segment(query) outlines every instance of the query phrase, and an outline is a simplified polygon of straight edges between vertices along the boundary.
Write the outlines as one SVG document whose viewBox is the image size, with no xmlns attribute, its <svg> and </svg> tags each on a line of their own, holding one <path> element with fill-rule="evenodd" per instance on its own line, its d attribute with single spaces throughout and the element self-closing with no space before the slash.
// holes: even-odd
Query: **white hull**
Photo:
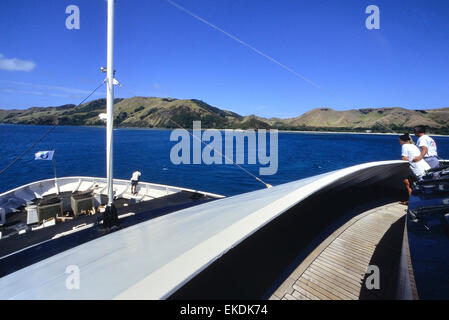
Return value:
<svg viewBox="0 0 449 320">
<path fill-rule="evenodd" d="M 11 190 L 4 193 L 0 194 L 0 208 L 4 209 L 6 214 L 15 211 L 19 207 L 32 200 L 41 198 L 45 196 L 57 193 L 54 179 L 47 179 L 45 180 L 37 181 Z M 133 198 L 139 201 L 146 201 L 182 191 L 196 192 L 216 198 L 221 198 L 224 196 L 185 188 L 144 182 L 139 182 L 137 189 L 138 195 L 132 195 L 130 181 L 118 179 L 114 179 L 114 185 L 113 189 L 115 198 L 122 198 L 129 199 Z M 58 178 L 59 193 L 68 192 L 87 191 L 92 190 L 94 195 L 107 195 L 107 179 L 103 178 L 78 176 L 76 177 L 68 177 Z M 99 205 L 98 199 L 96 205 Z"/>
<path fill-rule="evenodd" d="M 171 213 L 110 234 L 66 251 L 8 275 L 0 279 L 0 299 L 165 299 L 226 253 L 276 218 L 312 195 L 325 189 L 333 190 L 354 185 L 368 185 L 387 182 L 395 184 L 394 187 L 401 188 L 402 181 L 398 177 L 408 173 L 408 163 L 403 161 L 383 161 L 363 164 L 253 192 L 217 200 Z M 66 268 L 72 265 L 78 266 L 80 270 L 80 290 L 70 290 L 66 289 Z M 158 194 L 180 190 L 172 187 L 149 184 Z M 70 178 L 72 187 L 79 178 Z M 61 188 L 68 187 L 68 184 L 61 183 Z M 82 186 L 88 188 L 89 181 Z M 123 189 L 127 182 L 123 182 Z M 395 178 L 393 182 L 388 179 Z"/>
</svg>

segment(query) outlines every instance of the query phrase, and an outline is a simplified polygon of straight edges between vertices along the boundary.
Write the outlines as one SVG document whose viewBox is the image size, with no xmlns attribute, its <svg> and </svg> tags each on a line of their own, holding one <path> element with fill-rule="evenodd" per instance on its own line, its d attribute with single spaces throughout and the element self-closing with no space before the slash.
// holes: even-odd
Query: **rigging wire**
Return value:
<svg viewBox="0 0 449 320">
<path fill-rule="evenodd" d="M 41 141 L 47 137 L 52 131 L 54 131 L 58 124 L 55 124 L 49 129 L 30 146 L 24 151 L 19 155 L 10 163 L 0 171 L 0 175 L 2 174 L 15 164 L 18 161 L 26 154 L 35 146 Z M 104 81 L 97 87 L 86 97 L 77 105 L 74 108 L 78 107 L 83 103 L 93 94 L 102 86 L 104 85 L 105 81 Z"/>
<path fill-rule="evenodd" d="M 266 189 L 272 187 L 272 185 L 265 182 L 259 177 L 249 171 L 238 164 L 232 159 L 231 159 L 219 151 L 217 150 L 209 144 L 207 144 L 201 139 L 194 135 L 188 130 L 184 128 L 184 127 L 174 120 L 169 116 L 167 116 L 169 121 L 171 121 L 180 128 L 186 131 L 195 139 L 201 142 L 202 144 L 211 149 L 218 154 L 226 159 L 246 173 L 258 181 L 265 185 Z M 131 90 L 122 85 L 121 88 L 126 90 L 134 95 L 135 93 Z M 211 112 L 199 106 L 200 108 L 208 113 L 210 113 Z"/>
<path fill-rule="evenodd" d="M 377 121 L 375 123 L 379 125 L 384 127 L 385 128 L 389 130 L 395 134 L 397 134 L 397 132 L 396 132 L 392 129 L 386 125 L 383 124 Z"/>
<path fill-rule="evenodd" d="M 237 37 L 224 30 L 212 23 L 192 12 L 171 0 L 165 0 L 167 3 L 189 15 L 212 28 L 222 33 L 228 37 L 253 51 L 263 57 L 272 62 L 306 82 L 315 87 L 321 90 L 336 99 L 342 101 L 331 92 L 325 89 L 313 81 L 284 64 L 267 54 L 263 52 Z M 263 184 L 268 188 L 272 187 L 270 184 L 266 183 L 260 178 L 253 174 L 236 163 L 231 159 L 224 155 L 219 151 L 204 142 L 171 118 L 172 117 L 168 116 L 169 121 L 173 122 L 180 128 L 187 131 L 192 137 L 198 140 L 207 147 L 212 148 L 212 150 L 228 160 L 245 172 Z M 391 131 L 395 132 L 390 128 L 384 125 L 380 124 Z M 132 91 L 122 86 L 126 90 L 130 92 L 135 95 Z M 210 113 L 210 111 L 206 110 L 200 106 L 203 110 Z"/>
<path fill-rule="evenodd" d="M 171 0 L 164 0 L 168 3 L 178 9 L 186 13 L 196 19 L 204 23 L 214 29 L 222 33 L 233 40 L 248 48 L 263 57 L 276 64 L 287 71 L 306 82 L 331 96 L 335 99 L 344 102 L 336 96 L 331 92 L 325 89 L 313 81 L 284 64 L 267 54 L 256 48 L 244 41 L 224 30 L 203 18 L 199 16 Z"/>
<path fill-rule="evenodd" d="M 199 141 L 207 147 L 218 153 L 218 154 L 226 159 L 249 175 L 256 179 L 258 181 L 265 185 L 268 188 L 272 187 L 272 185 L 265 182 L 260 178 L 247 170 L 222 153 L 214 148 L 210 145 L 206 144 L 203 140 L 194 135 L 188 130 L 187 130 L 175 121 L 169 117 L 169 120 L 176 124 L 176 125 L 182 129 L 187 131 L 192 137 Z"/>
<path fill-rule="evenodd" d="M 165 0 L 166 2 L 196 19 L 227 36 L 233 40 L 250 49 L 265 58 L 274 63 L 313 86 L 321 90 L 331 96 L 336 100 L 343 101 L 336 96 L 331 92 L 325 89 L 316 83 L 277 60 L 265 53 L 261 51 L 244 41 L 224 30 L 203 18 L 183 7 L 172 0 Z M 378 123 L 380 125 L 396 134 L 394 130 L 385 125 Z"/>
</svg>

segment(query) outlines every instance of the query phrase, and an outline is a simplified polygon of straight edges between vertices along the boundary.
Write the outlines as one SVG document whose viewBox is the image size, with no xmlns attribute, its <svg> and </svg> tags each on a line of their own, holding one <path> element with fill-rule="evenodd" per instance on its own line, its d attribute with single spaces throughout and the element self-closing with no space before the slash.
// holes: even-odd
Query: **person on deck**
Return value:
<svg viewBox="0 0 449 320">
<path fill-rule="evenodd" d="M 418 137 L 417 145 L 420 149 L 420 154 L 413 159 L 414 162 L 418 162 L 423 159 L 429 164 L 431 168 L 439 168 L 439 162 L 437 152 L 437 146 L 434 140 L 430 136 L 426 135 L 426 128 L 423 126 L 419 126 L 414 129 L 415 136 Z"/>
<path fill-rule="evenodd" d="M 427 162 L 422 159 L 418 161 L 414 161 L 420 154 L 420 150 L 414 143 L 412 139 L 408 133 L 404 134 L 399 137 L 399 142 L 402 147 L 402 160 L 408 161 L 410 164 L 410 169 L 412 170 L 413 174 L 403 180 L 409 196 L 410 197 L 412 192 L 411 183 L 412 183 L 424 175 L 431 167 Z M 404 204 L 408 204 L 408 200 L 400 203 Z"/>
<path fill-rule="evenodd" d="M 137 185 L 140 179 L 141 173 L 142 172 L 136 171 L 134 172 L 133 173 L 131 179 L 131 191 L 133 195 L 138 193 L 137 192 L 136 189 L 137 189 Z"/>
</svg>

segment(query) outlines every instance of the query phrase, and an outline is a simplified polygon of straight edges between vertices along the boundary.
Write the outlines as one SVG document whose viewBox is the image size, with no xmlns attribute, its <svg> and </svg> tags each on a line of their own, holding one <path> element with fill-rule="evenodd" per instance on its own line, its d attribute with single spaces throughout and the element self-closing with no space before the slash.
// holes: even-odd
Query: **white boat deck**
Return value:
<svg viewBox="0 0 449 320">
<path fill-rule="evenodd" d="M 3 209 L 6 214 L 16 211 L 18 207 L 25 205 L 27 202 L 57 193 L 54 179 L 49 179 L 31 183 L 11 190 L 0 195 L 0 209 Z M 183 191 L 187 191 L 196 192 L 216 198 L 222 198 L 223 196 L 211 193 L 171 186 L 144 182 L 139 182 L 137 189 L 138 195 L 132 195 L 130 181 L 117 179 L 114 179 L 114 194 L 115 198 L 136 199 L 139 201 L 144 201 Z M 87 177 L 65 177 L 57 179 L 60 193 L 69 192 L 73 193 L 78 192 L 92 191 L 94 195 L 98 196 L 107 194 L 107 184 L 105 178 Z M 100 205 L 98 199 L 96 205 Z"/>
<path fill-rule="evenodd" d="M 409 167 L 405 161 L 385 161 L 364 164 L 285 184 L 270 188 L 222 199 L 185 209 L 126 228 L 81 245 L 8 275 L 0 279 L 0 299 L 162 299 L 166 298 L 225 253 L 278 216 L 314 193 L 328 186 L 375 183 Z M 66 289 L 66 281 L 69 276 L 65 270 L 70 266 L 77 266 L 80 271 L 80 290 L 70 290 Z"/>
</svg>

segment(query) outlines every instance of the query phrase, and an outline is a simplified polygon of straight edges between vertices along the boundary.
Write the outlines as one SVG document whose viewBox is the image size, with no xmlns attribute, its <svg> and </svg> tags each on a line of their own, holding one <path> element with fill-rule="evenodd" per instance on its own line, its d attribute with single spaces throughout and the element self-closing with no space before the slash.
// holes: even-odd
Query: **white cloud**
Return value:
<svg viewBox="0 0 449 320">
<path fill-rule="evenodd" d="M 72 98 L 72 96 L 61 94 L 53 93 L 49 93 L 38 91 L 23 90 L 12 88 L 4 88 L 0 87 L 0 92 L 4 93 L 17 94 L 29 94 L 43 96 L 59 97 L 66 98 Z"/>
<path fill-rule="evenodd" d="M 49 90 L 53 90 L 60 91 L 72 94 L 76 94 L 78 96 L 86 95 L 90 93 L 91 92 L 90 90 L 86 90 L 68 87 L 55 86 L 51 85 L 44 85 L 32 83 L 25 82 L 21 82 L 5 80 L 0 79 L 0 82 L 8 83 L 12 85 L 19 86 L 31 87 L 36 89 L 48 91 Z"/>
<path fill-rule="evenodd" d="M 49 85 L 44 85 L 32 83 L 22 82 L 13 81 L 0 79 L 0 84 L 3 83 L 14 86 L 15 87 L 4 87 L 0 88 L 0 92 L 7 93 L 28 94 L 57 97 L 75 99 L 80 99 L 91 93 L 91 90 L 86 90 L 74 88 L 57 86 Z M 98 91 L 93 94 L 93 96 L 102 96 L 106 95 L 102 92 Z"/>
<path fill-rule="evenodd" d="M 15 58 L 7 58 L 2 54 L 0 54 L 0 70 L 15 71 L 24 71 L 28 72 L 33 70 L 35 68 L 36 64 L 32 61 L 22 60 Z"/>
</svg>

